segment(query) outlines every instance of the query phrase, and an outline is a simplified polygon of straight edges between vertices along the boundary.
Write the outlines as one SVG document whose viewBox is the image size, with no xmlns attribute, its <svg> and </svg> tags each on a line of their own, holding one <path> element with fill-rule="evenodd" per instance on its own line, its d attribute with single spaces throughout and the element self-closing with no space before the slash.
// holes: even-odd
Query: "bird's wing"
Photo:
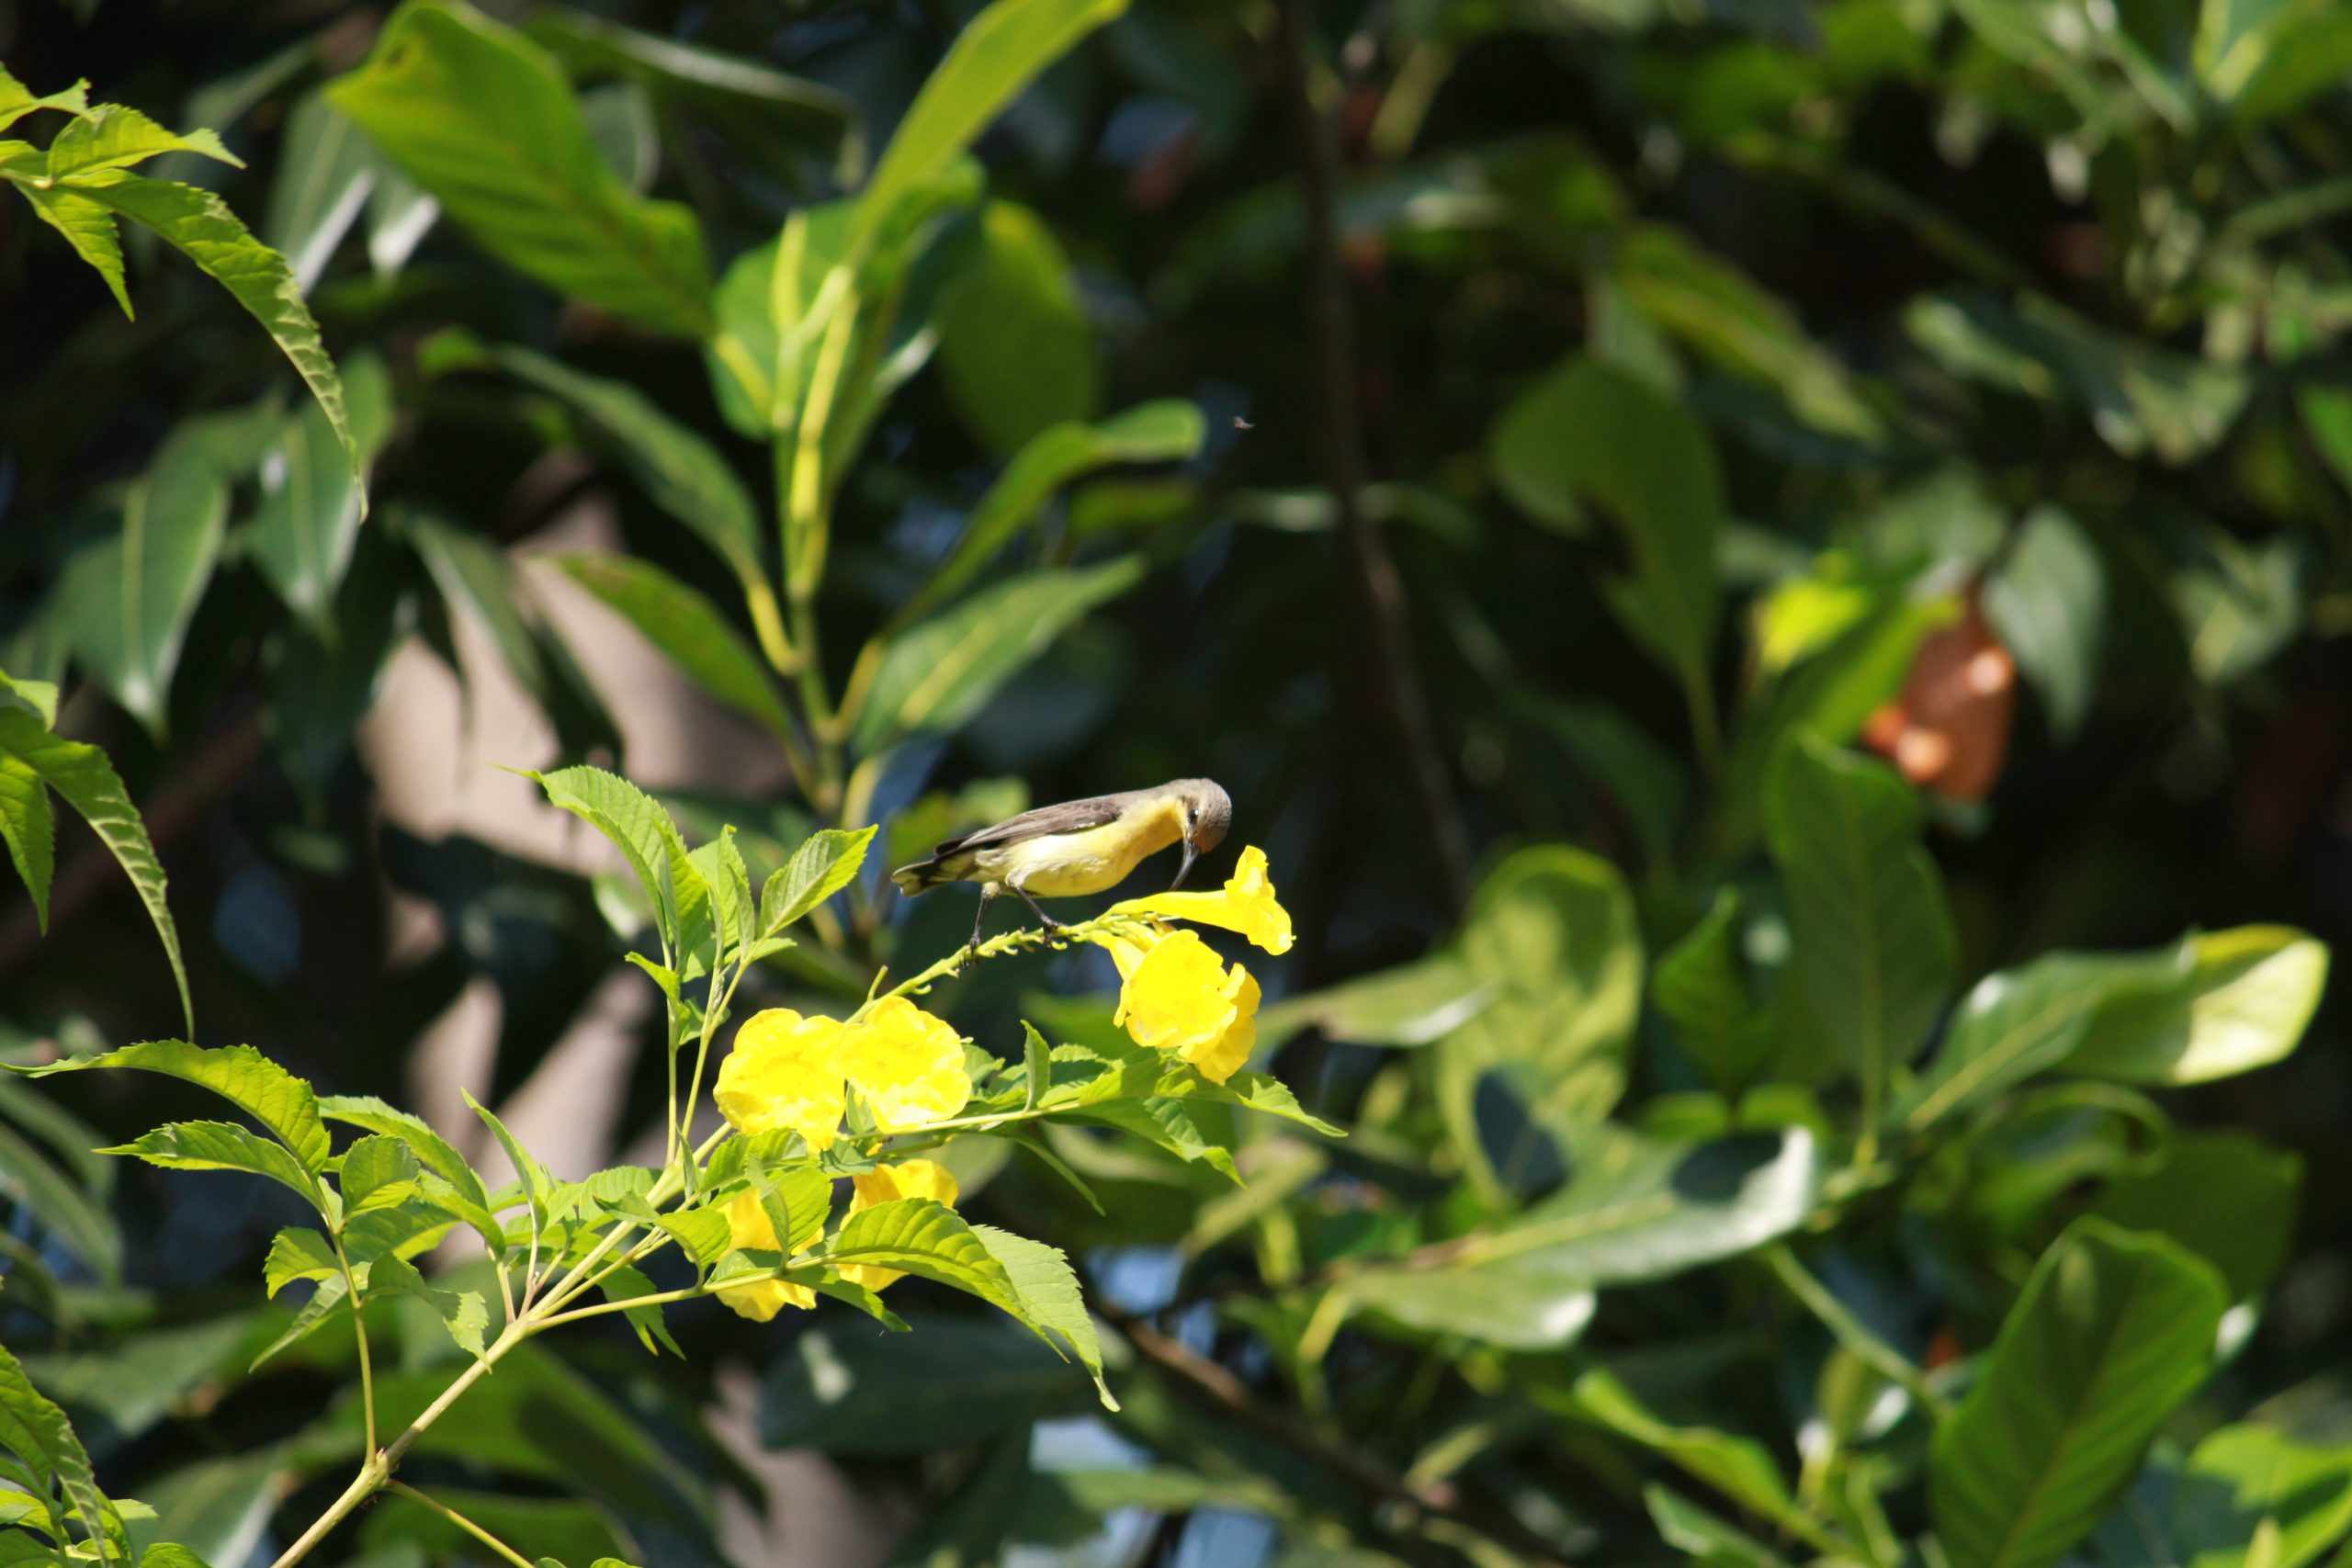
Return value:
<svg viewBox="0 0 2352 1568">
<path fill-rule="evenodd" d="M 1119 796 L 1105 795 L 1057 804 L 1033 809 L 991 826 L 938 843 L 932 852 L 935 860 L 961 852 L 1022 842 L 1048 835 L 1078 832 L 1107 825 L 1119 818 L 1127 802 Z"/>
</svg>

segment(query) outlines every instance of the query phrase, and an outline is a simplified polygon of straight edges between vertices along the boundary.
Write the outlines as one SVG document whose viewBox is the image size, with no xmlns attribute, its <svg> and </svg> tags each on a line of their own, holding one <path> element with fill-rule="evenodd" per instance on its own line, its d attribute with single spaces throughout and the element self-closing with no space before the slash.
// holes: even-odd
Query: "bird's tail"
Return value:
<svg viewBox="0 0 2352 1568">
<path fill-rule="evenodd" d="M 891 874 L 891 878 L 903 897 L 910 897 L 954 879 L 944 872 L 936 859 L 927 859 L 899 868 Z"/>
</svg>

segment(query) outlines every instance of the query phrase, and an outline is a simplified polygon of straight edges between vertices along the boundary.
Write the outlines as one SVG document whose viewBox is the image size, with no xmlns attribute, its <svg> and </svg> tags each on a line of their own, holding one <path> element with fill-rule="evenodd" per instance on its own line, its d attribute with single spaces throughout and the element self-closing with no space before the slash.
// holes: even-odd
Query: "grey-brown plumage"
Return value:
<svg viewBox="0 0 2352 1568">
<path fill-rule="evenodd" d="M 1180 884 L 1198 853 L 1221 842 L 1231 821 L 1231 802 L 1225 790 L 1208 779 L 1184 779 L 1159 786 L 1046 806 L 938 843 L 930 858 L 896 870 L 892 879 L 907 897 L 956 880 L 980 884 L 982 918 L 991 897 L 1007 889 L 1021 897 L 1049 929 L 1057 924 L 1035 903 L 1038 897 L 1075 897 L 1103 891 L 1125 878 L 1143 857 L 1181 841 L 1184 854 L 1175 881 Z"/>
</svg>

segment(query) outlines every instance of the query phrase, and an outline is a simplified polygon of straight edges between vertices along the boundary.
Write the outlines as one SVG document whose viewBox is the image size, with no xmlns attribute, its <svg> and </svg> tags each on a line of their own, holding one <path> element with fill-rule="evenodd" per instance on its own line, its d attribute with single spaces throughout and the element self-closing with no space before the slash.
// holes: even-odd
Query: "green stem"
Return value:
<svg viewBox="0 0 2352 1568">
<path fill-rule="evenodd" d="M 386 1482 L 386 1489 L 401 1494 L 437 1515 L 493 1551 L 518 1568 L 535 1568 L 531 1562 L 485 1529 L 451 1507 L 414 1487 L 395 1480 Z"/>
<path fill-rule="evenodd" d="M 353 1314 L 363 1403 L 366 1452 L 372 1456 L 377 1450 L 377 1427 L 370 1351 L 362 1314 L 362 1296 L 351 1264 L 339 1234 L 334 1236 L 333 1245 L 346 1288 L 346 1299 Z"/>
<path fill-rule="evenodd" d="M 1786 1244 L 1775 1244 L 1763 1250 L 1762 1257 L 1782 1286 L 1829 1329 L 1842 1346 L 1868 1366 L 1908 1392 L 1926 1412 L 1939 1417 L 1949 1410 L 1948 1401 L 1932 1387 L 1924 1372 L 1895 1349 L 1880 1339 L 1809 1272 Z"/>
<path fill-rule="evenodd" d="M 598 1303 L 560 1313 L 540 1320 L 540 1327 L 544 1328 L 612 1313 L 647 1306 L 662 1305 L 700 1298 L 712 1293 L 707 1287 L 695 1286 L 624 1300 Z"/>
</svg>

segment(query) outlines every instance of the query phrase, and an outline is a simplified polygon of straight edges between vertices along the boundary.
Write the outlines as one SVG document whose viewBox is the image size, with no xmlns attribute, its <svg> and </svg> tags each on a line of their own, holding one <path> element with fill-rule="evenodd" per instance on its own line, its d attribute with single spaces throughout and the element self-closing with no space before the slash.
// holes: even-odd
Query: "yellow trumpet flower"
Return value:
<svg viewBox="0 0 2352 1568">
<path fill-rule="evenodd" d="M 785 1304 L 806 1310 L 813 1308 L 816 1295 L 810 1287 L 770 1279 L 721 1287 L 715 1292 L 721 1303 L 739 1314 L 757 1322 L 769 1322 Z M 746 1190 L 729 1201 L 723 1211 L 730 1227 L 730 1246 L 736 1249 L 781 1251 L 781 1241 L 757 1193 Z M 806 1251 L 821 1238 L 821 1230 L 813 1232 L 794 1251 Z"/>
<path fill-rule="evenodd" d="M 836 1142 L 845 1108 L 847 1085 L 854 1085 L 872 1110 L 880 1131 L 907 1132 L 953 1116 L 967 1103 L 972 1087 L 964 1065 L 964 1043 L 950 1025 L 902 998 L 885 998 L 854 1025 L 775 1008 L 756 1014 L 742 1025 L 715 1082 L 714 1096 L 718 1108 L 737 1131 L 747 1135 L 784 1128 L 800 1134 L 811 1153 L 821 1152 Z"/>
<path fill-rule="evenodd" d="M 1277 899 L 1264 852 L 1253 845 L 1243 850 L 1234 871 L 1221 890 L 1211 892 L 1169 892 L 1121 902 L 1110 913 L 1207 924 L 1238 932 L 1265 952 L 1278 955 L 1290 950 L 1294 941 L 1291 918 Z"/>
<path fill-rule="evenodd" d="M 1140 942 L 1119 936 L 1097 939 L 1111 951 L 1124 979 L 1115 1020 L 1140 1044 L 1177 1055 L 1213 1082 L 1223 1083 L 1246 1064 L 1256 1040 L 1255 1014 L 1261 996 L 1258 983 L 1239 964 L 1227 967 L 1195 932 L 1177 930 Z"/>
</svg>

